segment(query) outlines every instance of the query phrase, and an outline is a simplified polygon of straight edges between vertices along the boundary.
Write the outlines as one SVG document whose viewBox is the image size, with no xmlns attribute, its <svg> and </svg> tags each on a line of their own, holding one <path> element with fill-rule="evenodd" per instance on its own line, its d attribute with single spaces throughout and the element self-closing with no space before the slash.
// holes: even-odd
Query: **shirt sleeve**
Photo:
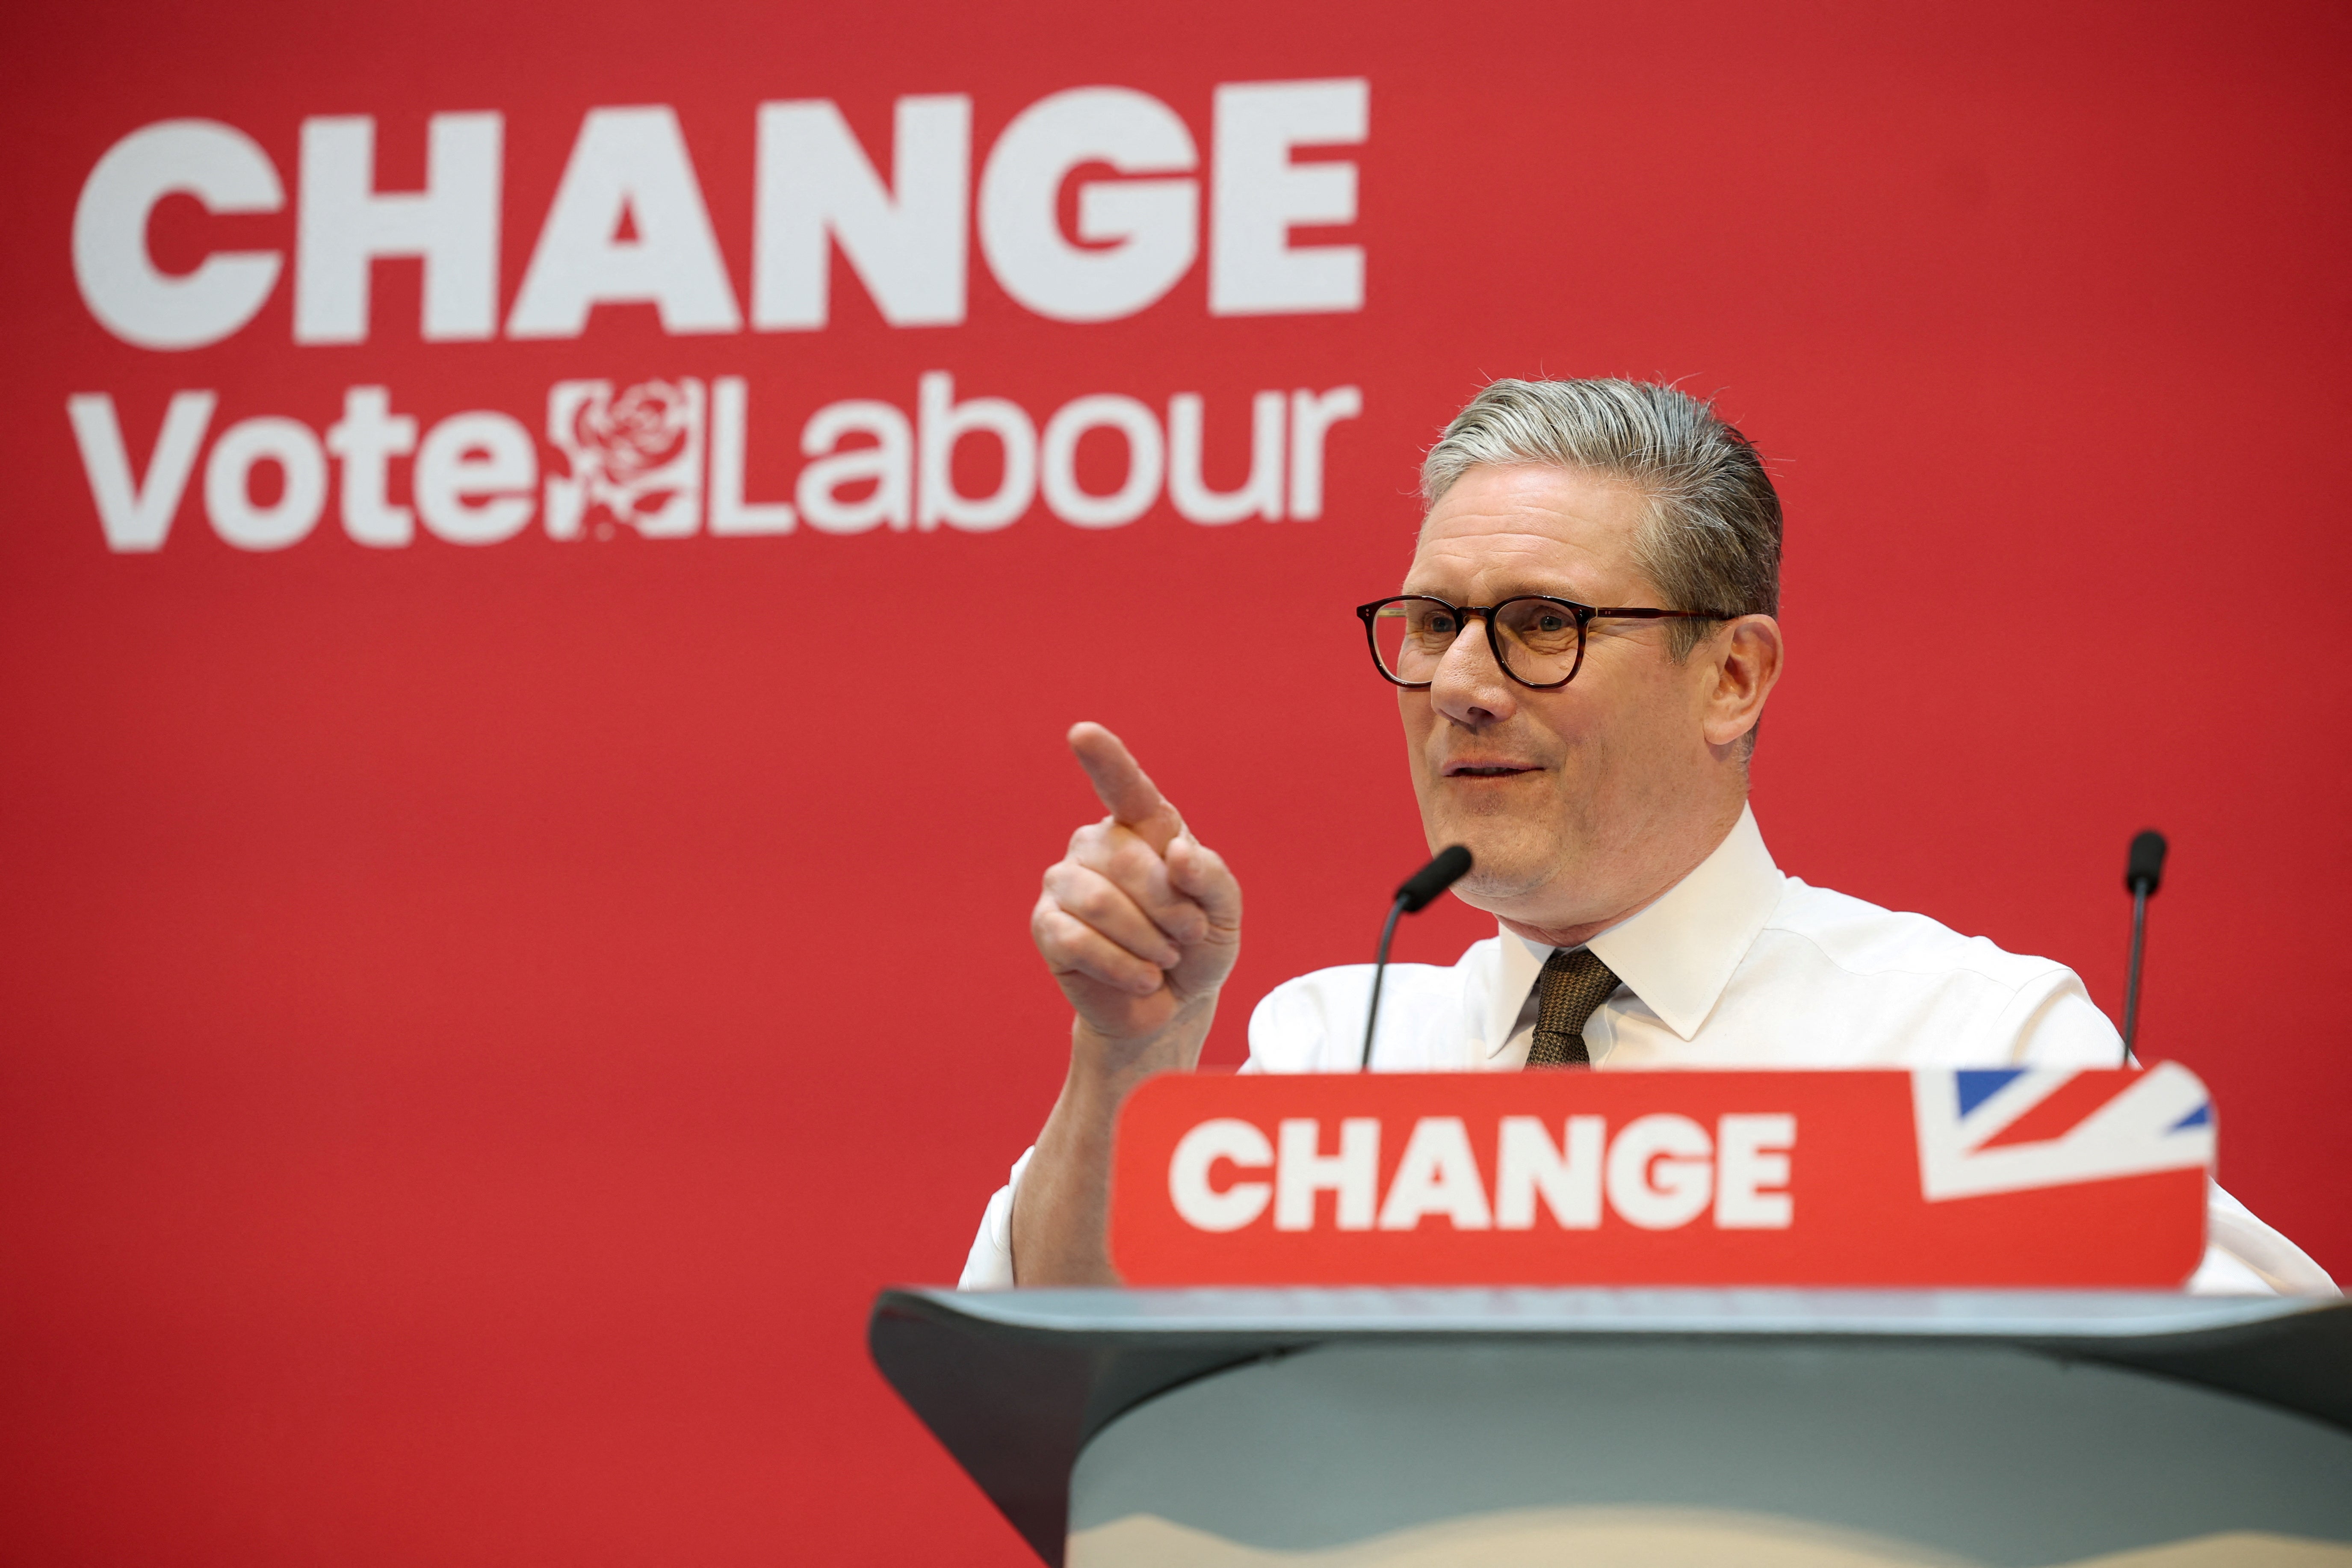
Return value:
<svg viewBox="0 0 2352 1568">
<path fill-rule="evenodd" d="M 1995 1025 L 2001 1037 L 1991 1058 L 2039 1068 L 2116 1068 L 2123 1065 L 2124 1052 L 2120 1033 L 2091 999 L 2080 978 L 2072 971 L 2053 963 L 2045 973 L 2020 988 Z"/>
<path fill-rule="evenodd" d="M 2294 1243 L 2263 1222 L 2216 1183 L 2208 1183 L 2208 1249 L 2204 1262 L 2186 1289 L 2193 1294 L 2250 1294 L 2340 1295 L 2333 1279 Z"/>
<path fill-rule="evenodd" d="M 1006 1184 L 996 1191 L 989 1200 L 957 1287 L 962 1289 L 1011 1289 L 1014 1284 L 1010 1224 L 1015 1193 L 1034 1152 L 1034 1146 L 1024 1152 L 1012 1167 Z"/>
<path fill-rule="evenodd" d="M 2334 1279 L 2292 1241 L 2263 1222 L 2216 1183 L 2208 1183 L 2208 1247 L 2203 1262 L 2186 1286 L 2194 1294 L 2338 1294 Z M 2119 1031 L 2092 1002 L 2077 975 L 2054 964 L 2048 974 L 2023 987 L 2001 1017 L 2003 1057 L 2025 1066 L 2088 1068 L 2121 1066 L 2123 1050 Z"/>
</svg>

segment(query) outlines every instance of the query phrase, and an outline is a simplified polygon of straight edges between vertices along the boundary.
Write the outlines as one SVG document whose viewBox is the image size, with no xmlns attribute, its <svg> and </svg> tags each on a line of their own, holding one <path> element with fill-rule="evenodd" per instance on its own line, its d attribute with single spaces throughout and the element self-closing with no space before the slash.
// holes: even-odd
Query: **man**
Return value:
<svg viewBox="0 0 2352 1568">
<path fill-rule="evenodd" d="M 1466 845 L 1475 861 L 1454 892 L 1501 926 L 1453 965 L 1391 968 L 1372 1066 L 1388 1070 L 1503 1070 L 1588 1063 L 1598 1068 L 2117 1064 L 2122 1043 L 2072 971 L 1782 876 L 1746 805 L 1756 731 L 1784 661 L 1777 613 L 1781 510 L 1764 466 L 1748 441 L 1697 400 L 1665 387 L 1618 381 L 1505 382 L 1492 384 L 1456 417 L 1423 466 L 1428 510 L 1401 595 L 1361 609 L 1378 670 L 1397 687 L 1412 776 L 1430 846 Z M 1048 870 L 1032 923 L 1036 945 L 1076 1010 L 1069 1075 L 1044 1131 L 990 1206 L 963 1278 L 966 1287 L 1115 1282 L 1105 1245 L 1113 1121 L 1125 1095 L 1150 1072 L 1193 1068 L 1239 947 L 1241 889 L 1108 730 L 1081 723 L 1069 741 L 1111 815 L 1075 834 L 1067 856 Z M 1249 1071 L 1355 1070 L 1370 969 L 1350 965 L 1287 981 L 1262 1000 L 1251 1021 Z M 2200 1289 L 2333 1290 L 2326 1273 L 2216 1187 Z"/>
</svg>

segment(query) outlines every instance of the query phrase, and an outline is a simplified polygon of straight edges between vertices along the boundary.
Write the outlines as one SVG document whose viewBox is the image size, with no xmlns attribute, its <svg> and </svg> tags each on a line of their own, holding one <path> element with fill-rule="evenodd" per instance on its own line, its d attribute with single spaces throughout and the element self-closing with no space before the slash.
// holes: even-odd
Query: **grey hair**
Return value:
<svg viewBox="0 0 2352 1568">
<path fill-rule="evenodd" d="M 1635 542 L 1635 563 L 1666 600 L 1661 607 L 1708 611 L 1720 617 L 1778 613 L 1783 515 L 1779 498 L 1756 447 L 1706 403 L 1669 386 L 1617 379 L 1524 381 L 1502 378 L 1488 384 L 1456 416 L 1423 463 L 1421 488 L 1432 507 L 1474 466 L 1534 464 L 1582 470 L 1626 483 L 1648 499 L 1648 515 Z M 1706 620 L 1668 622 L 1673 657 L 1685 658 L 1712 627 Z"/>
</svg>

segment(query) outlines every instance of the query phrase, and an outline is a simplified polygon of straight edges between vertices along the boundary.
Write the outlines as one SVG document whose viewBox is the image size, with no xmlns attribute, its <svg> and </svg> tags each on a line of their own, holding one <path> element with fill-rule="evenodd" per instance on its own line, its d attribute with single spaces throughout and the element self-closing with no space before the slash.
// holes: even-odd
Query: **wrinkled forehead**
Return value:
<svg viewBox="0 0 2352 1568">
<path fill-rule="evenodd" d="M 1532 465 L 1481 466 L 1471 468 L 1432 506 L 1422 525 L 1406 588 L 1480 602 L 1512 592 L 1547 592 L 1598 603 L 1626 603 L 1651 587 L 1637 563 L 1636 542 L 1647 508 L 1641 491 L 1622 481 L 1585 470 Z"/>
</svg>

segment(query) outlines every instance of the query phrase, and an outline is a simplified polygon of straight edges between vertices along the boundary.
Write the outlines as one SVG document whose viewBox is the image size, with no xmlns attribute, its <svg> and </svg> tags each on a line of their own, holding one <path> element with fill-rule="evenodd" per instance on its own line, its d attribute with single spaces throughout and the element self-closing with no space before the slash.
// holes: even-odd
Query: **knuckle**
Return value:
<svg viewBox="0 0 2352 1568">
<path fill-rule="evenodd" d="M 1116 913 L 1116 902 L 1108 885 L 1098 878 L 1074 879 L 1061 892 L 1059 901 L 1068 912 L 1090 925 L 1097 926 Z"/>
<path fill-rule="evenodd" d="M 1167 868 L 1164 861 L 1139 840 L 1132 840 L 1118 853 L 1111 870 L 1121 883 L 1154 898 L 1164 898 L 1167 886 Z"/>
</svg>

